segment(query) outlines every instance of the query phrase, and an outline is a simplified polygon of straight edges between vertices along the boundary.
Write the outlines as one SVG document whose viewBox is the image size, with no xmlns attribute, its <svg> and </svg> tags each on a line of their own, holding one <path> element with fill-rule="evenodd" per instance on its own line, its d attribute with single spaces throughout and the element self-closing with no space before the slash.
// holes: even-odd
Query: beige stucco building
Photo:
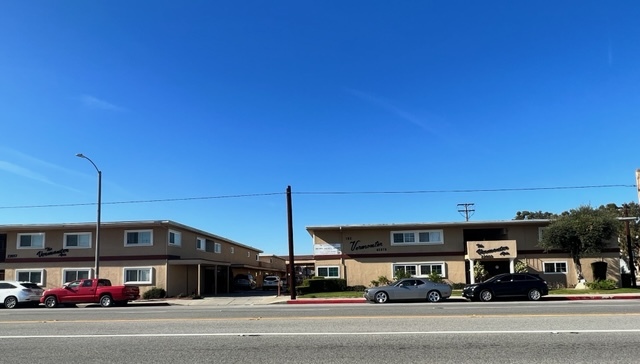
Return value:
<svg viewBox="0 0 640 364">
<path fill-rule="evenodd" d="M 382 275 L 391 280 L 398 268 L 415 276 L 426 276 L 435 271 L 451 283 L 474 283 L 473 265 L 481 263 L 489 277 L 501 273 L 514 272 L 517 262 L 525 263 L 529 272 L 538 274 L 552 286 L 565 287 L 574 287 L 578 282 L 575 265 L 568 253 L 557 251 L 546 252 L 538 245 L 542 231 L 549 224 L 550 220 L 510 220 L 506 221 L 353 225 L 316 226 L 306 227 L 313 241 L 316 276 L 346 279 L 349 286 L 360 285 L 368 286 Z M 593 262 L 606 262 L 606 278 L 620 282 L 620 251 L 616 242 L 612 240 L 600 255 L 581 258 L 584 277 L 588 282 L 594 280 Z"/>
<path fill-rule="evenodd" d="M 144 221 L 110 222 L 101 224 L 99 251 L 99 277 L 109 279 L 115 284 L 132 284 L 140 286 L 142 292 L 154 287 L 164 288 L 169 296 L 188 295 L 213 295 L 231 292 L 233 277 L 237 274 L 252 274 L 260 287 L 264 276 L 272 274 L 282 276 L 286 273 L 285 260 L 273 255 L 261 255 L 261 250 L 217 235 L 171 221 Z M 67 281 L 95 276 L 95 245 L 96 223 L 71 223 L 67 224 L 46 224 L 0 225 L 0 279 L 11 279 L 31 281 L 47 288 L 60 286 Z"/>
</svg>

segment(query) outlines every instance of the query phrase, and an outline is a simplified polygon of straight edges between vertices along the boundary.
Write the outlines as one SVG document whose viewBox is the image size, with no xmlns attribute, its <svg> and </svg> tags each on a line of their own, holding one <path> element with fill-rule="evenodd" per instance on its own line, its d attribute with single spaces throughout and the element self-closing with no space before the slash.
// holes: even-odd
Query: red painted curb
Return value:
<svg viewBox="0 0 640 364">
<path fill-rule="evenodd" d="M 301 299 L 299 300 L 289 300 L 285 303 L 290 304 L 326 304 L 347 303 L 364 303 L 367 301 L 364 299 Z"/>
</svg>

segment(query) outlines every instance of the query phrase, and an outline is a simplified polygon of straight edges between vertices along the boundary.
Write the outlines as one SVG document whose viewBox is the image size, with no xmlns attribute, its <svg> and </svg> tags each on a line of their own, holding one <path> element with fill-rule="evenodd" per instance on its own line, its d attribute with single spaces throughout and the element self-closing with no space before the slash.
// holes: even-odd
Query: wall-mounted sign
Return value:
<svg viewBox="0 0 640 364">
<path fill-rule="evenodd" d="M 342 244 L 338 243 L 333 243 L 329 244 L 314 244 L 314 255 L 340 255 L 342 254 L 341 247 Z"/>
<path fill-rule="evenodd" d="M 387 249 L 385 248 L 383 243 L 379 241 L 376 241 L 372 243 L 363 243 L 359 240 L 353 240 L 355 241 L 350 241 L 350 246 L 351 252 L 365 250 L 386 251 Z"/>
<path fill-rule="evenodd" d="M 66 255 L 69 251 L 69 249 L 62 249 L 54 250 L 49 247 L 44 248 L 46 249 L 37 252 L 36 255 L 39 257 L 44 257 L 56 255 L 59 256 L 66 256 Z"/>
<path fill-rule="evenodd" d="M 467 250 L 469 259 L 475 260 L 478 259 L 512 259 L 517 257 L 517 246 L 515 240 L 495 240 L 491 241 L 467 241 Z"/>
</svg>

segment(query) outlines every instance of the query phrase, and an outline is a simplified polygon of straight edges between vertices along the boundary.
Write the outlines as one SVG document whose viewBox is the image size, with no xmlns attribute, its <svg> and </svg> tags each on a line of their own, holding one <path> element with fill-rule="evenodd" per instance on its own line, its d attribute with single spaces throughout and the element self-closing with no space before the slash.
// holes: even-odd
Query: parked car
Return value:
<svg viewBox="0 0 640 364">
<path fill-rule="evenodd" d="M 256 289 L 257 287 L 257 283 L 253 275 L 249 274 L 239 274 L 234 277 L 234 285 L 235 289 L 250 290 Z"/>
<path fill-rule="evenodd" d="M 102 307 L 106 307 L 118 305 L 125 305 L 130 301 L 140 299 L 139 286 L 125 285 L 112 286 L 110 279 L 99 279 L 88 279 L 78 280 L 66 283 L 60 288 L 46 289 L 40 298 L 40 302 L 44 304 L 47 308 L 54 308 L 61 304 L 92 303 L 99 303 Z"/>
<path fill-rule="evenodd" d="M 439 283 L 433 282 L 425 278 L 406 278 L 394 282 L 387 286 L 374 287 L 365 289 L 364 298 L 368 301 L 376 303 L 386 303 L 393 300 L 425 300 L 431 302 L 437 302 L 450 297 L 452 292 L 451 286 L 445 283 Z"/>
<path fill-rule="evenodd" d="M 41 296 L 44 290 L 36 284 L 31 282 L 11 281 L 2 280 L 4 281 L 0 281 L 0 302 L 8 309 L 12 309 L 24 304 L 24 305 L 37 306 L 39 305 Z"/>
<path fill-rule="evenodd" d="M 481 283 L 466 285 L 463 289 L 462 296 L 473 301 L 477 300 L 486 302 L 499 297 L 526 297 L 530 300 L 535 301 L 539 300 L 543 296 L 548 295 L 548 283 L 536 275 L 525 273 L 506 273 L 497 275 Z"/>
<path fill-rule="evenodd" d="M 265 276 L 263 280 L 262 289 L 264 290 L 273 289 L 277 290 L 279 288 L 277 287 L 282 287 L 282 282 L 279 276 Z"/>
</svg>

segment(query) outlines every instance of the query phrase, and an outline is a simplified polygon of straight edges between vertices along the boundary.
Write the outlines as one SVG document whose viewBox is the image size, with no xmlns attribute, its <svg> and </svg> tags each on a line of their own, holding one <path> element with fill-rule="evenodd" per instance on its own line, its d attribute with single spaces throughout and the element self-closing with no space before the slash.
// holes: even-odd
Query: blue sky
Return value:
<svg viewBox="0 0 640 364">
<path fill-rule="evenodd" d="M 640 166 L 640 3 L 633 1 L 401 1 L 4 1 L 0 7 L 0 87 L 0 224 L 87 222 L 95 221 L 96 172 L 89 162 L 74 156 L 84 152 L 103 172 L 103 221 L 170 219 L 276 254 L 288 254 L 285 188 L 292 185 L 295 254 L 311 254 L 313 248 L 305 226 L 344 224 L 463 221 L 457 203 L 475 203 L 471 221 L 512 219 L 519 210 L 562 212 L 580 206 L 637 201 L 634 173 Z"/>
</svg>

